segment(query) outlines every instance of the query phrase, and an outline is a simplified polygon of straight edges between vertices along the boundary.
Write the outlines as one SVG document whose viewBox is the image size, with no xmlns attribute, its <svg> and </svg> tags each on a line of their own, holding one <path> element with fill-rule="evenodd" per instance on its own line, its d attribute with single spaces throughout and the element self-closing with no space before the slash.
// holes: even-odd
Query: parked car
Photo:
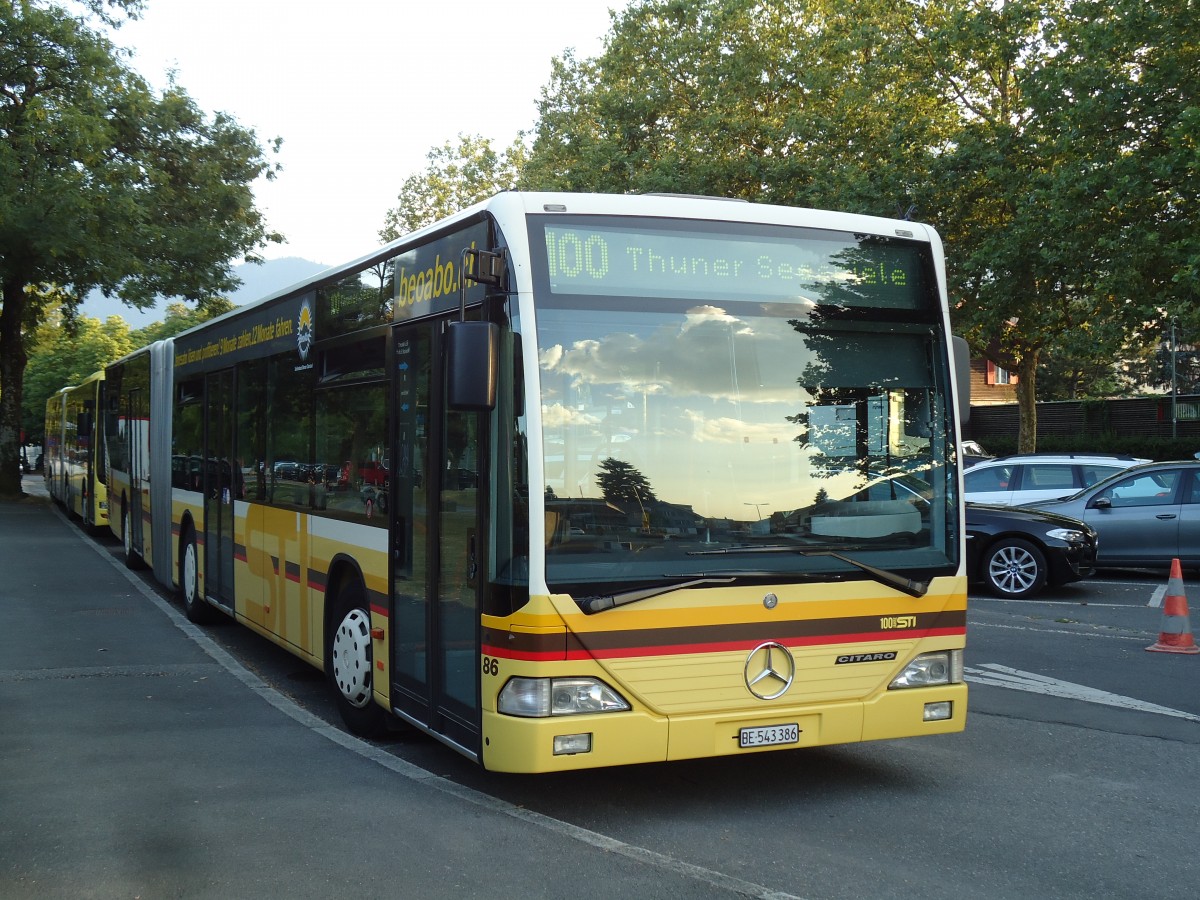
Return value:
<svg viewBox="0 0 1200 900">
<path fill-rule="evenodd" d="M 1023 598 L 1032 596 L 1048 585 L 1057 586 L 1082 579 L 1093 573 L 1097 550 L 1096 532 L 1083 522 L 1066 516 L 1024 508 L 968 503 L 966 509 L 967 561 L 968 579 L 973 583 L 982 583 L 994 595 L 1007 598 Z"/>
<path fill-rule="evenodd" d="M 360 463 L 358 468 L 363 484 L 387 488 L 390 484 L 390 471 L 387 459 L 380 461 L 373 460 Z"/>
<path fill-rule="evenodd" d="M 1030 504 L 1040 509 L 1081 519 L 1094 529 L 1100 537 L 1097 567 L 1167 568 L 1175 557 L 1185 566 L 1200 567 L 1200 460 L 1141 464 L 1120 472 L 1065 499 Z"/>
<path fill-rule="evenodd" d="M 964 497 L 965 501 L 1005 505 L 1014 505 L 1069 496 L 1129 467 L 1151 461 L 1134 457 L 1094 454 L 1018 454 L 979 461 L 964 472 Z"/>
</svg>

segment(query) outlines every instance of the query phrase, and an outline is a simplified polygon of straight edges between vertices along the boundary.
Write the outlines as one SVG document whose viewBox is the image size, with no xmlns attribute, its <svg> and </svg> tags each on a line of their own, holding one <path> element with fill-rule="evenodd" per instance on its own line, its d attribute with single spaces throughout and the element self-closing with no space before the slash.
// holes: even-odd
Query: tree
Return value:
<svg viewBox="0 0 1200 900">
<path fill-rule="evenodd" d="M 602 471 L 596 476 L 596 481 L 606 501 L 615 505 L 632 504 L 644 511 L 646 504 L 654 501 L 656 497 L 647 478 L 632 464 L 609 456 L 598 465 Z"/>
<path fill-rule="evenodd" d="M 151 324 L 134 332 L 135 346 L 142 346 L 177 335 L 191 328 L 231 311 L 236 308 L 236 304 L 224 297 L 214 297 L 203 308 L 193 309 L 181 302 L 172 302 L 167 305 L 163 321 Z"/>
<path fill-rule="evenodd" d="M 1019 374 L 1020 450 L 1036 450 L 1037 372 L 1046 354 L 1083 349 L 1092 362 L 1118 359 L 1131 338 L 1182 305 L 1194 306 L 1197 285 L 1183 276 L 1199 245 L 1193 225 L 1198 192 L 1194 129 L 1200 68 L 1195 43 L 1177 39 L 1200 26 L 1197 6 L 1165 0 L 1005 0 L 957 0 L 921 6 L 909 36 L 930 77 L 961 112 L 961 124 L 933 165 L 929 191 L 948 247 L 954 319 L 980 353 Z"/>
<path fill-rule="evenodd" d="M 901 11 L 891 0 L 799 2 L 795 0 L 643 0 L 616 16 L 602 56 L 580 61 L 569 53 L 554 62 L 550 83 L 543 89 L 531 155 L 522 174 L 522 188 L 545 189 L 700 193 L 795 205 L 812 205 L 891 215 L 910 206 L 920 157 L 936 144 L 946 112 L 900 54 L 883 52 L 903 33 Z"/>
<path fill-rule="evenodd" d="M 429 164 L 425 171 L 409 176 L 405 181 L 397 198 L 399 204 L 387 213 L 384 227 L 380 232 L 381 240 L 389 242 L 515 185 L 526 156 L 526 149 L 519 139 L 502 152 L 497 152 L 487 138 L 459 134 L 457 147 L 448 141 L 442 146 L 431 149 L 427 155 Z"/>
<path fill-rule="evenodd" d="M 1080 371 L 1116 359 L 1144 333 L 1160 333 L 1168 316 L 1177 314 L 1189 330 L 1200 331 L 1200 233 L 1195 227 L 1200 199 L 1200 43 L 1179 38 L 1200 31 L 1200 5 L 1170 0 L 752 0 L 642 0 L 617 16 L 601 57 L 579 61 L 569 54 L 557 61 L 539 104 L 540 118 L 521 186 L 581 190 L 696 192 L 890 215 L 912 211 L 938 228 L 946 242 L 953 324 L 968 336 L 975 351 L 1018 374 L 1022 450 L 1035 449 L 1038 366 L 1047 355 L 1081 353 Z"/>
<path fill-rule="evenodd" d="M 85 19 L 44 0 L 0 5 L 0 296 L 0 497 L 19 496 L 18 445 L 28 347 L 31 334 L 60 300 L 68 318 L 88 291 L 98 289 L 141 309 L 152 305 L 161 294 L 203 304 L 237 284 L 230 262 L 280 237 L 268 231 L 252 197 L 251 182 L 276 172 L 254 134 L 224 114 L 206 117 L 182 89 L 172 83 L 160 96 L 122 62 L 121 53 Z M 141 0 L 91 0 L 83 6 L 107 22 L 122 13 L 135 16 Z"/>
</svg>

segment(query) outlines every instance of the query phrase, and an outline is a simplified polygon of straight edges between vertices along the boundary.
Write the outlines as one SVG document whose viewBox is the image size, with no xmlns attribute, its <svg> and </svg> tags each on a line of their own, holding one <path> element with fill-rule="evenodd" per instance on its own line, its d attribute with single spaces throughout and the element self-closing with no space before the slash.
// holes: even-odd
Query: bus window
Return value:
<svg viewBox="0 0 1200 900">
<path fill-rule="evenodd" d="M 317 476 L 314 480 L 314 493 L 319 507 L 333 513 L 369 520 L 374 524 L 385 527 L 389 482 L 386 472 L 387 399 L 386 384 L 379 382 L 318 391 L 316 402 L 316 463 Z"/>
</svg>

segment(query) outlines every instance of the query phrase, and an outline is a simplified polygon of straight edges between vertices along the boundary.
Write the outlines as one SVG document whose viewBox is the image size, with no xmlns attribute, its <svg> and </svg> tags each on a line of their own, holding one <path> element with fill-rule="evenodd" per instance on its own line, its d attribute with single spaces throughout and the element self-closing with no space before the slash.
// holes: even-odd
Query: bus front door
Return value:
<svg viewBox="0 0 1200 900">
<path fill-rule="evenodd" d="M 210 374 L 206 378 L 205 429 L 205 449 L 203 466 L 205 593 L 230 613 L 234 606 L 233 573 L 234 504 L 241 482 L 241 473 L 233 453 L 233 371 L 226 370 Z"/>
<path fill-rule="evenodd" d="M 399 328 L 396 333 L 394 399 L 392 543 L 393 569 L 392 614 L 392 702 L 396 709 L 437 735 L 476 755 L 479 751 L 478 645 L 479 591 L 484 558 L 481 518 L 481 486 L 486 483 L 480 463 L 480 415 L 447 410 L 444 403 L 440 340 L 440 321 Z"/>
</svg>

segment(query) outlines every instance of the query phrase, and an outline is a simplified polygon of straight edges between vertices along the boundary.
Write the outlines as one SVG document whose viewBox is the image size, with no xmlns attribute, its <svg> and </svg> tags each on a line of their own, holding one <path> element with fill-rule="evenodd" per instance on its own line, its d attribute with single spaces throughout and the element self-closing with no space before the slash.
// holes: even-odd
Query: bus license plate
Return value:
<svg viewBox="0 0 1200 900">
<path fill-rule="evenodd" d="M 777 745 L 795 744 L 799 742 L 799 728 L 797 723 L 792 723 L 739 729 L 739 748 L 746 748 Z"/>
</svg>

